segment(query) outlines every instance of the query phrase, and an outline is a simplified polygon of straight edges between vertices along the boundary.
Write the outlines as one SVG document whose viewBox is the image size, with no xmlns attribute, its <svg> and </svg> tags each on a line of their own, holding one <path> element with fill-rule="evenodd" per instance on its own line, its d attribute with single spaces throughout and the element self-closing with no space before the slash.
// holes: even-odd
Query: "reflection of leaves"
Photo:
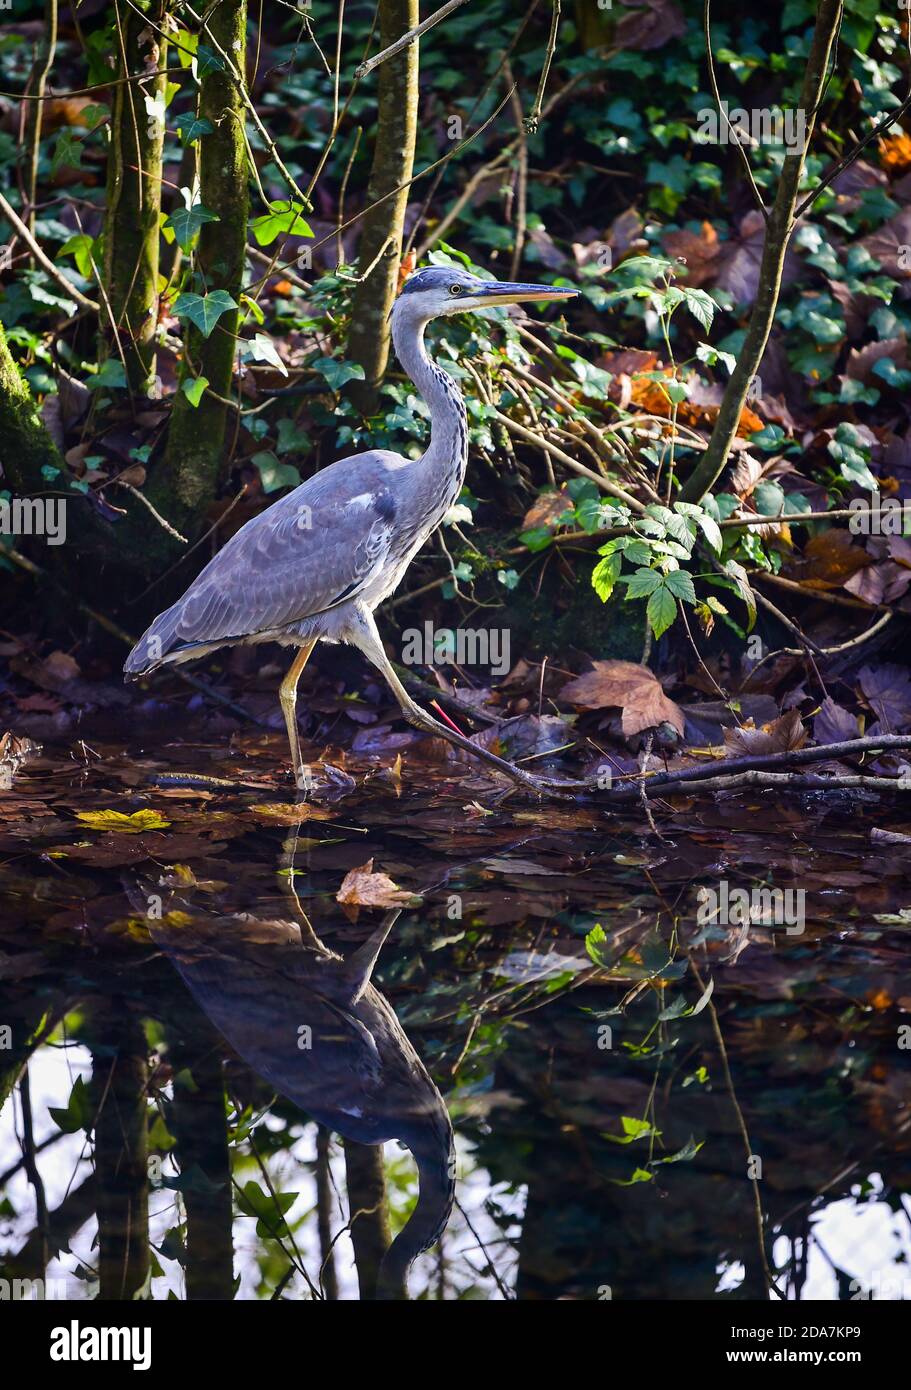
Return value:
<svg viewBox="0 0 911 1390">
<path fill-rule="evenodd" d="M 646 1137 L 659 1137 L 660 1131 L 656 1130 L 648 1121 L 627 1116 L 621 1116 L 622 1135 L 617 1135 L 605 1133 L 601 1136 L 615 1143 L 625 1145 Z"/>
<path fill-rule="evenodd" d="M 65 1109 L 61 1108 L 49 1107 L 48 1112 L 63 1133 L 72 1134 L 80 1130 L 90 1131 L 92 1124 L 92 1108 L 88 1091 L 82 1077 L 78 1077 L 73 1086 Z"/>
<path fill-rule="evenodd" d="M 692 1135 L 685 1145 L 674 1154 L 651 1160 L 653 1166 L 659 1164 L 669 1164 L 692 1159 L 703 1146 L 705 1141 L 696 1142 Z"/>
<path fill-rule="evenodd" d="M 257 1218 L 256 1233 L 262 1238 L 273 1238 L 284 1237 L 290 1234 L 284 1218 L 299 1195 L 297 1192 L 268 1192 L 252 1179 L 237 1194 L 238 1207 L 243 1215 Z"/>
</svg>

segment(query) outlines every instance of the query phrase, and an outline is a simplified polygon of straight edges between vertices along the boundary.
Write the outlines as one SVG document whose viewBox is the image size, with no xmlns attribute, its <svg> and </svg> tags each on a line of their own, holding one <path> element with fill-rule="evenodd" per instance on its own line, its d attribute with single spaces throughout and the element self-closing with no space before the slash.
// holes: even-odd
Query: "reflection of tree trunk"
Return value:
<svg viewBox="0 0 911 1390">
<path fill-rule="evenodd" d="M 327 1301 L 336 1301 L 338 1297 L 338 1287 L 332 1243 L 332 1226 L 331 1217 L 333 1193 L 330 1166 L 330 1132 L 322 1125 L 317 1125 L 317 1136 L 316 1175 L 318 1232 L 321 1257 L 321 1280 L 324 1293 Z"/>
<path fill-rule="evenodd" d="M 377 407 L 379 385 L 388 359 L 390 336 L 388 317 L 396 291 L 408 187 L 392 193 L 412 176 L 416 131 L 418 92 L 418 45 L 416 41 L 395 57 L 386 61 L 378 70 L 378 122 L 374 157 L 368 186 L 367 204 L 385 199 L 363 217 L 359 254 L 359 273 L 367 277 L 356 287 L 349 338 L 349 357 L 364 368 L 365 380 L 350 384 L 351 398 L 364 415 L 373 413 Z M 418 0 L 379 0 L 380 48 L 386 48 L 419 22 Z"/>
<path fill-rule="evenodd" d="M 93 1054 L 93 1097 L 96 1108 L 95 1135 L 95 1169 L 98 1186 L 99 1300 L 129 1301 L 143 1290 L 149 1276 L 147 1136 L 147 1046 L 141 1023 L 121 1005 L 91 1020 L 88 1032 Z"/>
<path fill-rule="evenodd" d="M 35 1193 L 36 1207 L 36 1233 L 40 1236 L 42 1244 L 41 1257 L 42 1268 L 46 1268 L 49 1258 L 49 1230 L 48 1215 L 44 1185 L 37 1163 L 28 1064 L 26 1064 L 20 1084 L 20 1100 L 23 1128 L 23 1160 L 28 1179 Z"/>
<path fill-rule="evenodd" d="M 175 1083 L 172 1122 L 181 1174 L 191 1180 L 182 1190 L 187 1218 L 187 1253 L 186 1276 L 187 1299 L 231 1301 L 233 1294 L 233 1221 L 231 1176 L 226 1117 L 224 1080 L 220 1056 L 212 1050 L 188 1058 L 172 1054 L 176 1067 L 189 1066 L 196 1091 Z"/>
<path fill-rule="evenodd" d="M 361 1300 L 375 1300 L 378 1273 L 382 1259 L 390 1244 L 390 1229 L 382 1146 L 362 1145 L 345 1139 L 344 1144 L 351 1231 Z"/>
</svg>

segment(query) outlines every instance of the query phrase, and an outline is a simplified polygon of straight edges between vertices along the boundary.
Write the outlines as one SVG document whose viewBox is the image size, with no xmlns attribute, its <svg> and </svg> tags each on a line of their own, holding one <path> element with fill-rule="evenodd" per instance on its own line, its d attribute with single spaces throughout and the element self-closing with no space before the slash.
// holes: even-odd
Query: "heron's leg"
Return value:
<svg viewBox="0 0 911 1390">
<path fill-rule="evenodd" d="M 360 624 L 350 639 L 382 674 L 399 704 L 407 720 L 418 729 L 444 739 L 490 765 L 519 785 L 539 793 L 546 788 L 546 783 L 478 745 L 435 719 L 414 702 L 400 681 L 385 652 L 372 613 L 365 608 L 359 608 Z"/>
<path fill-rule="evenodd" d="M 318 639 L 312 639 L 301 646 L 280 688 L 279 695 L 288 735 L 292 759 L 292 769 L 296 784 L 300 787 L 303 772 L 296 718 L 297 687 L 300 677 Z"/>
</svg>

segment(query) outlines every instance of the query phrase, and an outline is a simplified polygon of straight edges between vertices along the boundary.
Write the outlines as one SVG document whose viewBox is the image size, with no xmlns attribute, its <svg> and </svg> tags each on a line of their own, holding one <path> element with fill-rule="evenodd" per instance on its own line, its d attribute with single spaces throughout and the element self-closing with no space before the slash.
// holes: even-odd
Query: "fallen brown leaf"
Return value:
<svg viewBox="0 0 911 1390">
<path fill-rule="evenodd" d="M 679 706 L 667 696 L 654 674 L 646 667 L 627 660 L 595 661 L 592 670 L 570 681 L 560 692 L 560 698 L 584 708 L 595 709 L 618 706 L 622 709 L 621 725 L 624 736 L 629 737 L 665 722 L 670 723 L 682 738 L 684 733 L 684 716 Z"/>
</svg>

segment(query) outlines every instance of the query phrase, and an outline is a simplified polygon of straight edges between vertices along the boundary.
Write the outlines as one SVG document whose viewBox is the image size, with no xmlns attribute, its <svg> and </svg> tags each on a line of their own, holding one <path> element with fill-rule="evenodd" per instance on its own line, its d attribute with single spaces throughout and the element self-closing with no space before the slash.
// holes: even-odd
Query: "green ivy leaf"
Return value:
<svg viewBox="0 0 911 1390">
<path fill-rule="evenodd" d="M 175 124 L 180 134 L 182 144 L 186 147 L 196 143 L 202 136 L 214 133 L 214 126 L 208 119 L 199 117 L 192 113 L 185 113 L 177 117 Z"/>
<path fill-rule="evenodd" d="M 281 235 L 292 235 L 302 237 L 312 237 L 313 233 L 310 226 L 301 215 L 305 210 L 302 204 L 289 200 L 277 200 L 269 203 L 270 211 L 251 221 L 250 226 L 257 243 L 261 246 L 269 245 Z"/>
<path fill-rule="evenodd" d="M 194 408 L 198 407 L 206 388 L 209 384 L 208 379 L 202 375 L 195 378 L 188 378 L 183 381 L 182 386 L 183 392 Z"/>
<path fill-rule="evenodd" d="M 219 221 L 219 217 L 201 204 L 197 203 L 190 207 L 180 207 L 166 218 L 163 225 L 174 234 L 181 249 L 185 252 L 190 250 L 193 242 L 200 229 L 205 223 Z"/>
<path fill-rule="evenodd" d="M 297 487 L 301 481 L 299 471 L 290 464 L 281 463 L 272 451 L 265 450 L 254 454 L 251 461 L 258 470 L 264 492 L 269 494 L 285 487 Z"/>
<path fill-rule="evenodd" d="M 124 389 L 128 384 L 123 366 L 119 361 L 112 358 L 108 358 L 86 384 L 88 390 L 92 392 L 104 389 Z"/>
<path fill-rule="evenodd" d="M 334 358 L 323 356 L 312 361 L 309 365 L 318 372 L 332 389 L 337 391 L 349 381 L 354 379 L 363 380 L 365 376 L 364 369 L 360 364 L 342 362 Z"/>
<path fill-rule="evenodd" d="M 75 234 L 67 239 L 57 253 L 56 259 L 69 255 L 73 256 L 79 273 L 86 279 L 92 278 L 92 253 L 94 245 L 94 239 L 86 234 Z"/>
<path fill-rule="evenodd" d="M 82 142 L 76 138 L 69 128 L 64 127 L 58 133 L 52 158 L 51 173 L 52 179 L 64 168 L 81 169 Z"/>
<path fill-rule="evenodd" d="M 173 306 L 173 313 L 178 317 L 189 319 L 200 331 L 204 338 L 208 338 L 222 315 L 238 307 L 233 298 L 224 290 L 215 290 L 204 296 L 187 292 L 180 295 Z"/>
</svg>

